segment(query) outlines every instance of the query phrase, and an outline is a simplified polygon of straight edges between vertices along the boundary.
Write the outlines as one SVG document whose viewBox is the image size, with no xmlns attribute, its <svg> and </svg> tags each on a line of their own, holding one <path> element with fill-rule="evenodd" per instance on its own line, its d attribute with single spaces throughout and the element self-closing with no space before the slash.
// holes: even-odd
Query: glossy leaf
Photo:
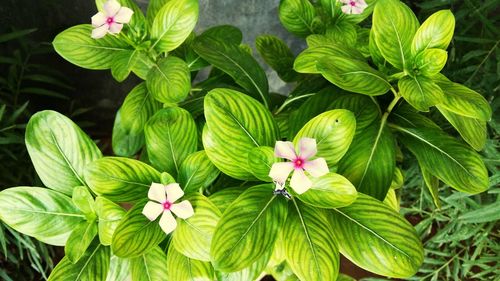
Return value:
<svg viewBox="0 0 500 281">
<path fill-rule="evenodd" d="M 290 82 L 294 81 L 298 78 L 298 74 L 293 70 L 293 66 L 295 57 L 291 50 L 286 44 L 286 43 L 277 37 L 270 35 L 262 35 L 256 38 L 256 47 L 258 51 L 263 58 L 278 74 L 281 79 L 286 82 Z"/>
<path fill-rule="evenodd" d="M 441 113 L 456 130 L 457 130 L 464 140 L 476 150 L 479 151 L 483 149 L 486 143 L 487 137 L 487 131 L 486 122 L 481 120 L 464 116 L 459 115 L 447 110 L 443 108 L 439 105 L 436 106 Z"/>
<path fill-rule="evenodd" d="M 207 187 L 219 176 L 220 172 L 215 166 L 209 159 L 205 151 L 199 151 L 189 155 L 182 163 L 179 170 L 178 181 L 180 185 L 186 193 L 193 191 L 197 191 L 201 189 L 205 189 Z"/>
<path fill-rule="evenodd" d="M 148 281 L 165 280 L 168 274 L 167 267 L 167 256 L 160 247 L 154 247 L 153 249 L 142 255 L 138 257 L 134 258 L 130 260 L 131 268 L 131 273 L 132 281 Z"/>
<path fill-rule="evenodd" d="M 269 184 L 251 187 L 242 194 L 228 207 L 217 225 L 212 241 L 211 249 L 212 263 L 216 269 L 226 272 L 237 271 L 251 265 L 267 252 L 272 250 L 277 237 L 286 216 L 286 198 L 277 196 L 273 194 L 273 185 Z"/>
<path fill-rule="evenodd" d="M 243 35 L 240 29 L 234 26 L 230 25 L 220 25 L 218 26 L 210 27 L 201 34 L 201 36 L 210 37 L 214 39 L 222 42 L 226 42 L 232 44 L 238 45 L 242 44 Z"/>
<path fill-rule="evenodd" d="M 452 12 L 449 10 L 441 10 L 431 15 L 422 25 L 417 31 L 413 39 L 411 47 L 412 53 L 416 54 L 424 50 L 424 49 L 435 48 L 446 50 L 453 36 L 455 25 L 455 19 Z"/>
<path fill-rule="evenodd" d="M 175 250 L 175 247 L 171 244 L 168 250 L 167 257 L 167 261 L 166 265 L 168 269 L 168 280 L 185 281 L 197 280 L 198 281 L 214 281 L 214 272 L 212 267 L 210 263 L 196 260 L 186 257 L 181 254 Z"/>
<path fill-rule="evenodd" d="M 233 272 L 226 272 L 216 271 L 217 280 L 222 281 L 237 281 L 256 280 L 263 275 L 263 273 L 270 259 L 272 253 L 268 252 L 267 254 L 261 257 L 255 262 L 250 266 L 243 269 L 239 271 Z"/>
<path fill-rule="evenodd" d="M 335 109 L 323 113 L 315 117 L 305 124 L 293 139 L 294 143 L 297 144 L 300 139 L 304 137 L 307 137 L 316 139 L 317 147 L 317 152 L 316 157 L 323 157 L 326 161 L 330 168 L 336 165 L 348 150 L 354 137 L 356 129 L 356 120 L 353 113 L 344 109 Z"/>
<path fill-rule="evenodd" d="M 343 93 L 337 96 L 331 103 L 329 107 L 331 109 L 346 109 L 350 111 L 355 114 L 356 120 L 356 133 L 360 132 L 374 122 L 380 115 L 380 110 L 377 103 L 371 98 L 365 95 L 352 94 L 348 93 Z"/>
<path fill-rule="evenodd" d="M 98 230 L 96 221 L 83 221 L 78 224 L 74 229 L 68 239 L 65 246 L 65 252 L 66 256 L 72 263 L 76 263 L 85 253 L 87 249 L 90 245 L 96 235 L 97 235 Z"/>
<path fill-rule="evenodd" d="M 213 194 L 209 197 L 210 201 L 218 207 L 222 214 L 223 213 L 224 213 L 228 206 L 238 198 L 238 197 L 246 190 L 240 187 L 234 187 L 232 188 L 226 188 L 219 191 Z"/>
<path fill-rule="evenodd" d="M 259 146 L 261 147 L 256 147 L 250 150 L 248 154 L 247 163 L 250 170 L 254 176 L 258 179 L 262 181 L 268 182 L 272 182 L 272 180 L 269 176 L 269 173 L 273 164 L 280 161 L 279 158 L 275 157 L 274 152 L 274 148 L 265 146 Z"/>
<path fill-rule="evenodd" d="M 317 63 L 325 57 L 346 58 L 353 60 L 365 61 L 363 57 L 360 53 L 355 50 L 349 49 L 341 45 L 333 44 L 333 43 L 326 46 L 320 46 L 312 47 L 308 48 L 298 55 L 294 63 L 294 68 L 296 72 L 303 73 L 321 73 L 321 71 L 317 69 Z"/>
<path fill-rule="evenodd" d="M 336 280 L 339 269 L 339 254 L 335 239 L 336 234 L 330 226 L 328 212 L 302 203 L 298 201 L 293 200 L 289 206 L 287 219 L 283 230 L 284 244 L 286 259 L 295 274 L 302 280 Z"/>
<path fill-rule="evenodd" d="M 55 37 L 52 43 L 56 52 L 70 62 L 80 67 L 88 69 L 97 70 L 110 69 L 113 62 L 114 55 L 121 51 L 133 49 L 133 48 L 115 36 L 106 36 L 98 40 L 91 38 L 91 35 L 93 27 L 89 24 L 84 24 L 71 27 L 60 33 Z"/>
<path fill-rule="evenodd" d="M 152 47 L 161 52 L 168 52 L 180 46 L 189 35 L 196 25 L 198 18 L 199 5 L 197 0 L 176 0 L 176 1 L 167 1 L 156 14 L 150 32 L 153 40 Z"/>
<path fill-rule="evenodd" d="M 441 203 L 439 197 L 439 190 L 438 192 L 439 184 L 439 179 L 434 176 L 425 168 L 421 166 L 420 166 L 423 179 L 424 179 L 425 186 L 426 186 L 433 200 L 434 205 L 438 208 L 441 208 Z"/>
<path fill-rule="evenodd" d="M 144 145 L 145 142 L 143 130 L 138 134 L 132 134 L 126 129 L 124 127 L 122 123 L 122 115 L 120 109 L 116 114 L 114 123 L 113 127 L 112 138 L 112 147 L 113 151 L 117 156 L 130 157 L 134 156 Z"/>
<path fill-rule="evenodd" d="M 446 51 L 439 49 L 426 49 L 421 52 L 415 57 L 415 66 L 418 70 L 418 73 L 427 76 L 432 76 L 439 73 L 445 65 L 448 57 Z"/>
<path fill-rule="evenodd" d="M 94 199 L 92 195 L 89 191 L 87 187 L 83 186 L 78 186 L 80 187 L 75 187 L 73 190 L 72 201 L 73 203 L 81 212 L 85 214 L 87 218 L 95 218 L 95 216 Z"/>
<path fill-rule="evenodd" d="M 385 204 L 394 210 L 394 211 L 399 212 L 400 208 L 398 199 L 395 190 L 391 188 L 392 189 L 389 189 L 385 198 L 383 202 Z"/>
<path fill-rule="evenodd" d="M 360 194 L 357 200 L 351 205 L 332 211 L 332 226 L 342 254 L 358 266 L 379 275 L 397 278 L 407 278 L 412 276 L 416 273 L 423 261 L 423 248 L 415 229 L 403 217 L 381 202 L 367 195 Z M 354 236 L 359 243 L 351 243 Z"/>
<path fill-rule="evenodd" d="M 105 157 L 94 162 L 87 166 L 85 172 L 85 178 L 89 186 L 96 194 L 107 198 L 116 202 L 127 202 L 140 200 L 146 197 L 151 183 L 155 182 L 159 182 L 160 177 L 160 173 L 150 166 L 137 160 L 117 157 Z"/>
<path fill-rule="evenodd" d="M 281 22 L 286 29 L 290 32 L 298 36 L 304 37 L 310 34 L 315 33 L 315 22 L 316 12 L 314 7 L 309 1 L 305 0 L 281 0 L 279 7 L 279 17 Z"/>
<path fill-rule="evenodd" d="M 146 84 L 149 91 L 155 99 L 163 103 L 177 103 L 183 101 L 189 93 L 191 86 L 191 79 L 189 67 L 182 59 L 173 56 L 169 56 L 158 61 L 158 63 L 153 65 L 147 76 Z"/>
<path fill-rule="evenodd" d="M 123 208 L 109 200 L 103 197 L 98 196 L 95 201 L 95 207 L 98 218 L 98 230 L 100 243 L 107 246 L 111 245 L 112 239 L 113 234 L 118 225 L 123 217 L 125 216 L 126 212 Z"/>
<path fill-rule="evenodd" d="M 442 108 L 457 114 L 478 119 L 482 121 L 489 121 L 492 115 L 492 111 L 490 106 L 486 99 L 480 94 L 460 84 L 451 82 L 438 82 L 438 86 L 443 90 L 445 98 L 439 106 Z"/>
<path fill-rule="evenodd" d="M 279 139 L 277 126 L 270 113 L 266 108 L 250 97 L 236 91 L 227 89 L 214 89 L 207 94 L 204 102 L 205 116 L 207 123 L 203 133 L 203 144 L 208 157 L 220 171 L 234 178 L 245 180 L 251 180 L 255 178 L 250 172 L 246 162 L 248 153 L 252 148 L 260 146 L 269 146 L 274 147 L 275 141 Z M 230 139 L 232 145 L 227 145 Z"/>
<path fill-rule="evenodd" d="M 407 76 L 398 81 L 398 86 L 401 94 L 408 103 L 418 110 L 426 112 L 429 111 L 429 107 L 430 107 L 443 102 L 446 99 L 441 88 L 430 79 L 424 76 L 419 76 L 413 77 Z"/>
<path fill-rule="evenodd" d="M 116 257 L 117 256 L 112 255 L 110 259 L 109 271 L 108 272 L 107 276 L 106 281 L 130 281 L 130 264 L 129 259 L 125 259 Z"/>
<path fill-rule="evenodd" d="M 381 0 L 376 3 L 373 14 L 373 31 L 374 39 L 379 50 L 384 58 L 395 67 L 402 70 L 410 67 L 411 57 L 411 46 L 414 35 L 419 27 L 419 23 L 414 13 L 403 3 L 398 0 Z"/>
<path fill-rule="evenodd" d="M 330 38 L 334 42 L 338 44 L 354 47 L 357 41 L 357 33 L 355 25 L 346 20 L 339 20 L 334 24 L 330 26 L 326 29 L 326 36 Z"/>
<path fill-rule="evenodd" d="M 83 178 L 84 166 L 103 156 L 95 144 L 76 124 L 66 117 L 54 111 L 46 111 L 37 112 L 31 117 L 26 129 L 26 143 L 27 149 L 36 171 L 45 186 L 68 195 L 72 195 L 73 187 L 85 185 Z"/>
<path fill-rule="evenodd" d="M 70 197 L 65 196 L 61 193 L 44 188 L 34 187 L 16 187 L 3 190 L 0 194 L 0 220 L 17 231 L 37 239 L 47 244 L 59 246 L 64 246 L 72 231 L 80 222 L 84 221 L 85 217 L 73 204 Z"/>
<path fill-rule="evenodd" d="M 312 187 L 306 192 L 297 196 L 299 200 L 307 204 L 320 208 L 336 208 L 350 205 L 352 203 L 356 200 L 357 196 L 356 188 L 344 177 L 335 173 L 330 173 L 317 178 L 312 178 Z"/>
</svg>

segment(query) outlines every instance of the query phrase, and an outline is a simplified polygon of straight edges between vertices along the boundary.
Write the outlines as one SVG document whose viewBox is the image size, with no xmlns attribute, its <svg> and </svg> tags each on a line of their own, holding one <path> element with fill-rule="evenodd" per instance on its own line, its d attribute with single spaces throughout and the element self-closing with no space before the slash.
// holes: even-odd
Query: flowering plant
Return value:
<svg viewBox="0 0 500 281">
<path fill-rule="evenodd" d="M 257 50 L 283 80 L 297 85 L 287 97 L 270 94 L 265 73 L 242 42 L 241 31 L 231 26 L 213 27 L 198 35 L 192 32 L 198 18 L 198 2 L 194 0 L 151 0 L 146 17 L 132 0 L 96 0 L 100 11 L 89 24 L 75 26 L 60 33 L 53 42 L 58 53 L 73 64 L 93 70 L 111 69 L 114 78 L 122 82 L 131 72 L 144 80 L 130 92 L 117 114 L 113 131 L 113 156 L 104 157 L 94 142 L 69 119 L 52 110 L 34 114 L 27 127 L 26 145 L 37 172 L 45 187 L 16 187 L 0 192 L 0 218 L 14 229 L 52 245 L 65 246 L 65 255 L 48 280 L 255 280 L 265 272 L 280 280 L 337 280 L 340 253 L 359 266 L 380 275 L 398 278 L 411 277 L 423 262 L 423 249 L 415 230 L 400 214 L 396 190 L 404 184 L 400 158 L 407 157 L 406 149 L 415 155 L 430 191 L 436 199 L 439 181 L 462 192 L 479 193 L 488 187 L 488 174 L 477 152 L 484 146 L 486 121 L 491 117 L 491 109 L 482 96 L 472 90 L 451 81 L 439 73 L 447 58 L 446 49 L 453 35 L 454 19 L 450 11 L 439 11 L 420 24 L 411 10 L 398 0 L 360 1 L 333 1 L 282 0 L 279 11 L 282 24 L 295 35 L 306 37 L 308 48 L 295 57 L 280 39 L 268 35 L 257 38 Z M 423 113 L 434 106 L 459 132 L 468 145 L 448 135 Z M 208 77 L 192 87 L 192 78 L 204 67 L 212 67 Z M 371 30 L 358 25 L 372 15 Z"/>
</svg>

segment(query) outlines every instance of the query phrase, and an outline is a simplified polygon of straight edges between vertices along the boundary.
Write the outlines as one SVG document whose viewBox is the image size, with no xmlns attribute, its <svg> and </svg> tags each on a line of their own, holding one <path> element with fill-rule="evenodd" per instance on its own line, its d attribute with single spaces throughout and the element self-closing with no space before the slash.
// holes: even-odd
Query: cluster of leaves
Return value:
<svg viewBox="0 0 500 281">
<path fill-rule="evenodd" d="M 14 187 L 0 193 L 0 203 L 8 211 L 0 211 L 0 218 L 14 229 L 46 243 L 65 247 L 66 255 L 53 271 L 48 279 L 107 280 L 253 280 L 267 272 L 279 280 L 337 280 L 340 253 L 362 268 L 383 276 L 405 278 L 415 275 L 423 261 L 423 249 L 416 231 L 400 214 L 396 191 L 403 183 L 401 163 L 410 156 L 402 153 L 406 147 L 416 157 L 433 198 L 437 198 L 437 184 L 440 180 L 458 191 L 478 193 L 488 189 L 488 172 L 477 151 L 484 147 L 486 122 L 491 116 L 490 106 L 479 94 L 464 86 L 450 81 L 440 72 L 446 61 L 446 49 L 453 35 L 454 19 L 450 11 L 440 11 L 432 15 L 421 25 L 409 8 L 397 0 L 380 0 L 371 4 L 361 15 L 343 15 L 338 1 L 283 0 L 280 5 L 280 18 L 286 28 L 306 38 L 309 47 L 296 58 L 280 39 L 267 35 L 257 38 L 257 50 L 285 81 L 295 83 L 295 88 L 287 98 L 269 94 L 266 75 L 242 41 L 242 34 L 237 28 L 229 26 L 213 27 L 198 35 L 192 32 L 198 18 L 198 2 L 194 0 L 151 0 L 145 16 L 132 0 L 120 0 L 121 4 L 135 11 L 131 21 L 118 35 L 95 40 L 90 37 L 92 27 L 86 23 L 61 32 L 53 41 L 56 51 L 67 60 L 82 67 L 95 70 L 110 69 L 116 80 L 121 81 L 132 73 L 145 80 L 130 92 L 117 114 L 113 131 L 113 151 L 118 157 L 104 157 L 92 140 L 71 120 L 54 111 L 42 111 L 32 117 L 27 125 L 26 139 L 29 155 L 45 187 Z M 287 188 L 291 198 L 275 192 L 269 173 L 271 166 L 279 161 L 272 152 L 275 142 L 284 138 L 297 144 L 302 137 L 317 139 L 317 155 L 327 162 L 330 172 L 312 180 L 312 189 L 300 195 Z M 186 220 L 179 219 L 172 235 L 166 236 L 157 223 L 150 221 L 142 214 L 149 187 L 152 182 L 166 184 L 179 182 L 194 209 L 194 216 Z M 434 105 L 460 133 L 467 144 L 447 134 L 433 121 L 417 111 L 427 111 Z M 191 83 L 205 67 L 212 67 L 208 77 L 192 87 Z M 357 26 L 373 12 L 373 27 L 368 29 Z M 96 0 L 97 8 L 102 8 L 103 0 Z"/>
</svg>

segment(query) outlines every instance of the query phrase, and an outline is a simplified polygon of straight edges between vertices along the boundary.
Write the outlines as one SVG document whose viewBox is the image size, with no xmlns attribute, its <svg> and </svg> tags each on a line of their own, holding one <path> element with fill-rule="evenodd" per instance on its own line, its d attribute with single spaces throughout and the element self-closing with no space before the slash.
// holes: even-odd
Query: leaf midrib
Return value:
<svg viewBox="0 0 500 281">
<path fill-rule="evenodd" d="M 75 280 L 75 281 L 79 281 L 80 279 L 80 277 L 85 270 L 90 261 L 99 249 L 102 246 L 99 244 L 89 257 L 82 267 L 80 272 L 78 274 Z"/>
<path fill-rule="evenodd" d="M 54 144 L 56 146 L 57 150 L 60 154 L 65 162 L 81 184 L 81 185 L 86 186 L 85 182 L 84 181 L 78 174 L 73 166 L 69 161 L 66 156 L 63 152 L 51 128 L 49 131 Z"/>
<path fill-rule="evenodd" d="M 316 250 L 312 242 L 312 240 L 309 234 L 309 232 L 305 223 L 301 212 L 295 200 L 293 198 L 292 200 L 293 202 L 300 220 L 301 225 L 305 233 L 307 241 L 313 255 L 313 258 L 314 262 L 317 272 L 317 276 L 321 276 L 321 267 L 319 263 L 317 255 Z"/>
<path fill-rule="evenodd" d="M 383 130 L 385 126 L 385 122 L 381 122 L 378 132 L 372 147 L 370 153 L 369 157 L 366 163 L 366 165 L 360 180 L 358 188 L 359 187 L 361 187 L 363 183 L 369 168 L 371 166 L 374 153 L 377 148 L 379 144 L 380 139 L 383 132 Z"/>
</svg>

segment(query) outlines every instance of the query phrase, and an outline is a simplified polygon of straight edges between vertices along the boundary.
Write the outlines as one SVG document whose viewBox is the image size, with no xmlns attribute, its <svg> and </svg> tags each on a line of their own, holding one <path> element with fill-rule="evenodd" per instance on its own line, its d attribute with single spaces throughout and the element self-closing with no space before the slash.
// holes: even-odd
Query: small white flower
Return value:
<svg viewBox="0 0 500 281">
<path fill-rule="evenodd" d="M 307 191 L 312 185 L 311 181 L 304 171 L 306 171 L 311 177 L 319 177 L 329 172 L 329 171 L 325 158 L 319 158 L 310 160 L 317 152 L 316 140 L 311 138 L 301 138 L 298 143 L 297 152 L 295 150 L 292 142 L 277 141 L 275 147 L 275 156 L 289 160 L 292 162 L 282 162 L 274 163 L 270 171 L 269 176 L 277 183 L 277 187 L 283 187 L 291 172 L 294 171 L 290 182 L 290 185 L 298 195 Z"/>
<path fill-rule="evenodd" d="M 366 0 L 340 0 L 340 2 L 345 4 L 347 4 L 341 7 L 341 8 L 344 13 L 349 14 L 361 14 L 368 5 L 367 4 L 365 1 Z"/>
<path fill-rule="evenodd" d="M 166 186 L 158 183 L 152 183 L 148 193 L 148 198 L 154 201 L 149 201 L 144 207 L 142 212 L 149 220 L 154 221 L 162 214 L 159 224 L 163 231 L 167 234 L 171 233 L 176 228 L 177 224 L 176 220 L 172 214 L 172 212 L 179 218 L 186 219 L 194 215 L 194 211 L 190 202 L 186 200 L 176 204 L 173 203 L 184 195 L 184 193 L 178 183 L 167 184 Z"/>
<path fill-rule="evenodd" d="M 124 24 L 128 23 L 131 19 L 133 12 L 130 8 L 125 7 L 121 7 L 120 3 L 115 0 L 109 0 L 104 4 L 103 8 L 104 12 L 99 12 L 91 18 L 92 24 L 94 28 L 91 37 L 97 39 L 104 37 L 108 32 L 114 34 L 118 34 L 122 29 Z"/>
</svg>

